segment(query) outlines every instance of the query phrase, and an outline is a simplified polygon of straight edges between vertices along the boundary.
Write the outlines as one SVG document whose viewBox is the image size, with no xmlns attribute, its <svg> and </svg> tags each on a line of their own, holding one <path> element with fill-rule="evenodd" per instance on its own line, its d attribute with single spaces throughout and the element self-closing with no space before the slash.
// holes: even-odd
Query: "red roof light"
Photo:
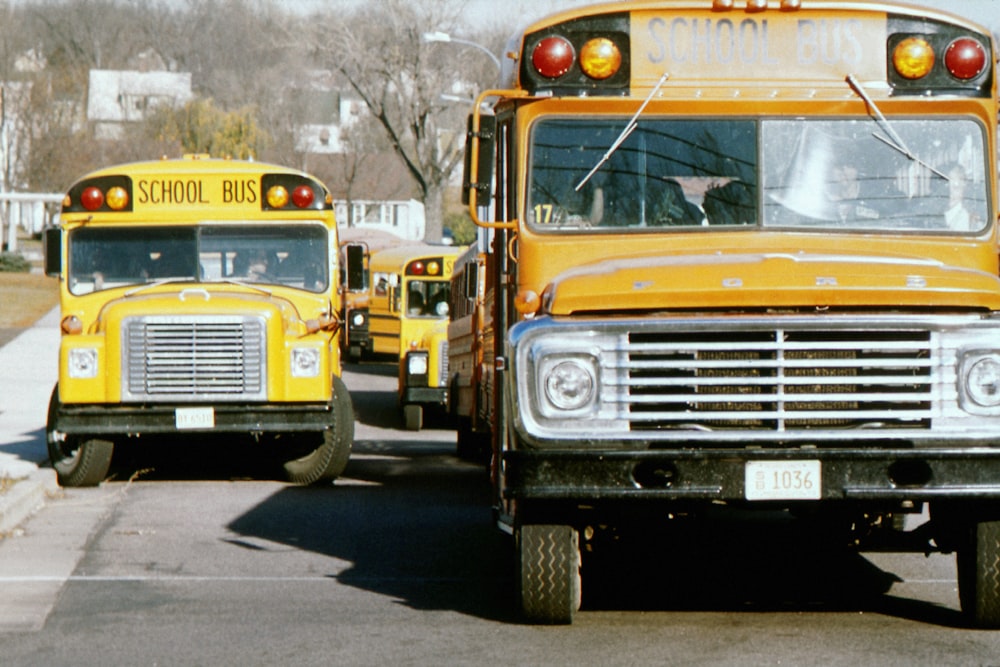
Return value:
<svg viewBox="0 0 1000 667">
<path fill-rule="evenodd" d="M 311 187 L 305 185 L 301 185 L 293 189 L 292 196 L 292 202 L 299 208 L 308 208 L 315 201 L 315 193 Z"/>
<path fill-rule="evenodd" d="M 92 186 L 84 189 L 80 196 L 80 203 L 87 211 L 95 211 L 101 208 L 104 202 L 104 194 L 99 188 Z"/>
<path fill-rule="evenodd" d="M 543 76 L 550 79 L 555 79 L 565 74 L 571 69 L 576 57 L 572 44 L 563 37 L 551 36 L 540 40 L 532 52 L 532 63 L 536 71 Z"/>
<path fill-rule="evenodd" d="M 966 37 L 954 40 L 947 48 L 944 59 L 945 64 L 949 72 L 956 78 L 962 80 L 968 80 L 976 77 L 985 69 L 987 61 L 985 49 L 976 39 Z"/>
</svg>

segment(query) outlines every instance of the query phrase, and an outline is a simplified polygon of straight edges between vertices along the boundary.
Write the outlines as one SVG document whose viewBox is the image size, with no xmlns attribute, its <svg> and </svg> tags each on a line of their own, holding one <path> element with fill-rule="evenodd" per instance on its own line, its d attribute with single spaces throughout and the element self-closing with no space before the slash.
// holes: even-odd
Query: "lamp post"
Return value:
<svg viewBox="0 0 1000 667">
<path fill-rule="evenodd" d="M 498 71 L 502 71 L 502 65 L 500 60 L 494 53 L 484 46 L 475 42 L 453 37 L 447 33 L 438 31 L 423 33 L 421 39 L 424 43 L 444 42 L 460 44 L 466 46 L 479 50 L 488 55 L 496 66 Z"/>
</svg>

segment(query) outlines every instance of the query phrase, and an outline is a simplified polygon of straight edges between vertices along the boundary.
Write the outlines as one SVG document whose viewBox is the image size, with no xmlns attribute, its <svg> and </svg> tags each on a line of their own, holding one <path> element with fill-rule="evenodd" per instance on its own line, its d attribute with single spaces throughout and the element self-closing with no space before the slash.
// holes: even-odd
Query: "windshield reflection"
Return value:
<svg viewBox="0 0 1000 667">
<path fill-rule="evenodd" d="M 627 118 L 557 118 L 540 121 L 533 130 L 527 222 L 538 230 L 612 232 L 727 227 L 767 227 L 936 233 L 979 233 L 988 223 L 985 153 L 982 127 L 965 119 L 893 119 L 893 128 L 920 159 L 915 161 L 885 140 L 869 119 L 708 119 L 704 120 L 644 118 L 578 191 L 581 179 L 600 162 L 628 122 Z"/>
</svg>

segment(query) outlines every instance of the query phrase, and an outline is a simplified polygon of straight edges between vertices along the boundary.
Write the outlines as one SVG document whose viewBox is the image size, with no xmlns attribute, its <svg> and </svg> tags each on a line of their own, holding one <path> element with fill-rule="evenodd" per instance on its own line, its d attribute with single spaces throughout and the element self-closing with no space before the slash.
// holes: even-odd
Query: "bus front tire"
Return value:
<svg viewBox="0 0 1000 667">
<path fill-rule="evenodd" d="M 342 474 L 348 463 L 353 443 L 354 431 L 354 411 L 348 391 L 341 378 L 334 377 L 334 394 L 331 402 L 333 415 L 333 425 L 319 434 L 321 444 L 304 456 L 287 461 L 283 465 L 286 476 L 289 482 L 300 485 L 316 485 L 330 482 Z"/>
<path fill-rule="evenodd" d="M 957 575 L 961 610 L 974 627 L 995 629 L 1000 628 L 1000 521 L 995 520 L 974 521 L 969 527 L 962 544 L 957 551 Z"/>
<path fill-rule="evenodd" d="M 421 431 L 423 424 L 423 410 L 422 406 L 414 404 L 408 404 L 403 406 L 403 413 L 405 428 L 410 431 Z"/>
<path fill-rule="evenodd" d="M 58 397 L 58 385 L 52 392 L 49 406 L 46 439 L 48 452 L 52 466 L 56 470 L 59 484 L 64 487 L 78 487 L 95 486 L 106 478 L 112 460 L 114 445 L 111 441 L 95 438 L 85 438 L 78 436 L 68 436 L 58 437 L 53 428 L 61 404 Z"/>
<path fill-rule="evenodd" d="M 581 605 L 582 582 L 581 577 L 581 557 L 578 532 L 571 525 L 522 525 L 516 533 L 520 594 L 522 610 L 528 622 L 543 624 L 570 624 Z"/>
</svg>

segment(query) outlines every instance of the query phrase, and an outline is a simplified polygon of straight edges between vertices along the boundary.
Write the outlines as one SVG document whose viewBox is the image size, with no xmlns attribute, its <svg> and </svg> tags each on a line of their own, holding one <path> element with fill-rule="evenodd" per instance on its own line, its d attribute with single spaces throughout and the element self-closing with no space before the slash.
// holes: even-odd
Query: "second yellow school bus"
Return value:
<svg viewBox="0 0 1000 667">
<path fill-rule="evenodd" d="M 970 624 L 1000 628 L 1000 284 L 997 249 L 997 52 L 989 29 L 948 13 L 891 2 L 804 0 L 666 0 L 617 2 L 569 10 L 533 23 L 510 39 L 501 88 L 484 92 L 472 112 L 467 166 L 470 215 L 495 230 L 485 292 L 494 344 L 485 367 L 492 406 L 492 476 L 498 525 L 514 536 L 523 610 L 534 622 L 571 623 L 581 599 L 581 558 L 626 532 L 722 509 L 783 511 L 857 547 L 956 552 L 959 600 Z M 926 508 L 930 519 L 910 533 L 896 530 L 904 513 L 916 520 Z"/>
<path fill-rule="evenodd" d="M 192 157 L 112 166 L 86 175 L 69 188 L 62 207 L 60 225 L 46 234 L 46 272 L 60 277 L 61 329 L 59 380 L 51 399 L 47 428 L 48 450 L 63 486 L 95 485 L 105 477 L 116 445 L 159 436 L 192 437 L 222 433 L 245 434 L 269 446 L 255 450 L 279 458 L 290 481 L 303 484 L 329 482 L 344 470 L 351 450 L 354 428 L 352 403 L 341 377 L 339 341 L 339 245 L 331 198 L 324 184 L 307 174 L 273 164 Z"/>
<path fill-rule="evenodd" d="M 391 247 L 373 252 L 369 260 L 370 297 L 369 302 L 369 333 L 372 351 L 376 354 L 392 355 L 399 360 L 399 400 L 406 427 L 412 431 L 422 428 L 424 407 L 444 408 L 447 404 L 447 337 L 446 326 L 449 310 L 450 281 L 460 247 L 419 245 Z"/>
</svg>

